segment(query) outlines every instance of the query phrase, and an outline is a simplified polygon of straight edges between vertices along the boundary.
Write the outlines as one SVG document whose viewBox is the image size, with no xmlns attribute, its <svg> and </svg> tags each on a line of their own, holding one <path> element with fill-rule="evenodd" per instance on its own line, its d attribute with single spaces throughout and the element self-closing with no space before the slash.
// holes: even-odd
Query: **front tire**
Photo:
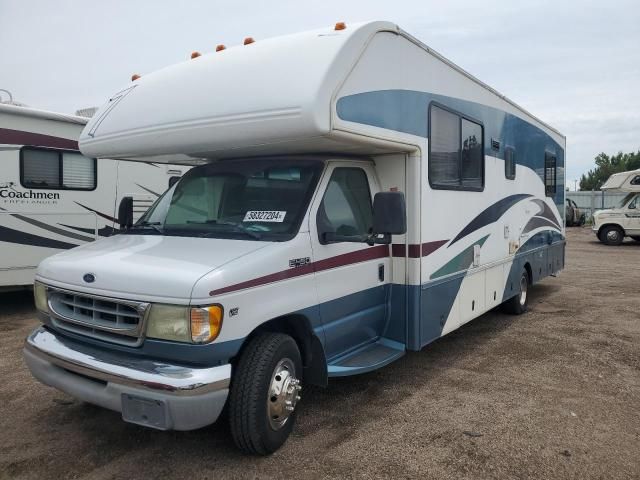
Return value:
<svg viewBox="0 0 640 480">
<path fill-rule="evenodd" d="M 229 399 L 229 418 L 232 437 L 238 448 L 249 454 L 266 455 L 273 453 L 284 444 L 292 430 L 296 419 L 296 405 L 299 399 L 300 379 L 302 372 L 302 363 L 298 346 L 291 336 L 278 333 L 265 333 L 251 340 L 244 350 L 233 377 Z"/>
<path fill-rule="evenodd" d="M 612 246 L 616 246 L 622 244 L 624 237 L 624 233 L 620 227 L 614 226 L 608 226 L 603 228 L 599 235 L 600 239 L 604 244 Z"/>
<path fill-rule="evenodd" d="M 520 315 L 526 312 L 528 308 L 528 301 L 529 297 L 528 293 L 530 284 L 528 271 L 523 268 L 519 281 L 519 293 L 515 296 L 505 302 L 502 309 L 506 313 L 514 315 Z"/>
</svg>

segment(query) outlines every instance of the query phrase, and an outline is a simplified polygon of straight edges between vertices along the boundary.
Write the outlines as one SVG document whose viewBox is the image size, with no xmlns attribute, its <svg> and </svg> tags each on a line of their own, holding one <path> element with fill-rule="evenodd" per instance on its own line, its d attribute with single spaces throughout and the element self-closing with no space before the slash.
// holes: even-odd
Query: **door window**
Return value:
<svg viewBox="0 0 640 480">
<path fill-rule="evenodd" d="M 369 185 L 366 173 L 361 168 L 336 168 L 333 172 L 317 214 L 318 233 L 320 238 L 320 242 L 324 243 L 323 234 L 331 232 L 341 236 L 349 236 L 366 235 L 370 233 L 372 226 L 372 206 Z"/>
</svg>

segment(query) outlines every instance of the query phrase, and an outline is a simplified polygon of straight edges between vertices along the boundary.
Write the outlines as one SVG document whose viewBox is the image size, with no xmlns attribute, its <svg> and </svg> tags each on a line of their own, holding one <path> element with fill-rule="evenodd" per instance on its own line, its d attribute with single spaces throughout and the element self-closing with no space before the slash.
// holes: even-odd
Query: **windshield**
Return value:
<svg viewBox="0 0 640 480">
<path fill-rule="evenodd" d="M 147 212 L 127 233 L 160 235 L 167 235 L 281 241 L 292 238 L 297 232 L 315 187 L 322 168 L 321 161 L 305 159 L 249 159 L 220 161 L 193 169 L 157 200 Z"/>
<path fill-rule="evenodd" d="M 633 193 L 629 193 L 621 200 L 617 207 L 618 208 L 620 209 L 624 207 L 627 203 L 631 201 L 631 199 L 637 194 Z"/>
</svg>

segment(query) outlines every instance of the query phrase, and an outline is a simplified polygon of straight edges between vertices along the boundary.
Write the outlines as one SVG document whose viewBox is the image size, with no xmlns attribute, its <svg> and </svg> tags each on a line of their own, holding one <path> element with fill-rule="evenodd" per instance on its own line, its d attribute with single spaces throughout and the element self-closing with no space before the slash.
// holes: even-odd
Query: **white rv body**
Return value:
<svg viewBox="0 0 640 480">
<path fill-rule="evenodd" d="M 261 41 L 213 53 L 144 76 L 114 95 L 92 118 L 79 139 L 84 155 L 144 161 L 207 164 L 192 170 L 175 187 L 181 198 L 189 195 L 188 185 L 217 172 L 270 164 L 293 170 L 295 165 L 318 169 L 319 176 L 303 206 L 298 226 L 290 237 L 268 237 L 274 226 L 249 220 L 260 213 L 286 219 L 289 213 L 265 196 L 263 209 L 253 204 L 240 210 L 238 239 L 162 235 L 147 228 L 148 236 L 130 232 L 51 258 L 39 265 L 37 280 L 55 297 L 61 291 L 82 297 L 112 298 L 114 302 L 182 305 L 192 308 L 215 304 L 225 308 L 220 334 L 208 345 L 169 347 L 165 339 L 135 337 L 135 346 L 118 348 L 132 365 L 139 356 L 154 356 L 171 365 L 191 365 L 189 375 L 200 375 L 205 368 L 219 386 L 215 413 L 221 410 L 230 387 L 219 383 L 243 354 L 243 347 L 267 328 L 291 332 L 305 356 L 305 381 L 323 384 L 327 377 L 365 373 L 390 363 L 408 350 L 417 350 L 503 302 L 526 298 L 526 286 L 561 270 L 564 265 L 564 136 L 389 22 L 350 25 L 344 30 L 323 29 Z M 347 220 L 337 230 L 327 212 L 337 177 L 365 178 L 370 202 L 380 192 L 402 192 L 406 200 L 406 233 L 392 235 L 391 245 L 349 241 L 337 231 L 359 231 Z M 82 398 L 82 390 L 46 373 L 50 360 L 44 340 L 64 345 L 66 367 L 74 356 L 66 338 L 108 349 L 103 336 L 82 332 L 49 310 L 43 312 L 46 326 L 32 335 L 26 355 L 35 376 Z M 160 428 L 192 428 L 209 423 L 212 415 L 187 421 L 175 398 L 155 391 L 150 396 L 167 404 L 170 418 Z M 125 419 L 145 424 L 141 417 L 128 418 L 128 407 L 103 394 L 90 401 L 124 412 Z M 260 180 L 246 179 L 257 186 L 271 183 L 284 191 L 282 174 L 261 173 Z M 345 198 L 340 215 L 353 211 L 351 200 Z M 145 220 L 151 221 L 163 204 L 161 199 Z M 294 183 L 303 181 L 301 171 L 287 179 Z M 90 284 L 82 279 L 89 270 L 96 278 Z M 159 375 L 158 385 L 172 383 Z M 210 207 L 210 199 L 203 193 L 202 202 Z M 110 370 L 107 361 L 98 368 Z"/>
<path fill-rule="evenodd" d="M 122 196 L 134 197 L 136 220 L 168 187 L 169 178 L 180 176 L 188 167 L 177 165 L 159 165 L 113 160 L 95 161 L 95 170 L 80 172 L 91 177 L 95 184 L 81 188 L 58 186 L 46 189 L 46 185 L 25 186 L 23 162 L 30 162 L 30 156 L 71 154 L 76 161 L 79 155 L 77 140 L 88 119 L 19 106 L 0 104 L 0 160 L 2 167 L 0 178 L 0 290 L 33 284 L 36 267 L 46 257 L 111 234 L 117 229 L 117 207 Z M 39 173 L 34 171 L 28 181 L 35 182 Z M 44 160 L 33 167 L 42 168 Z M 84 159 L 91 169 L 90 159 Z"/>
</svg>

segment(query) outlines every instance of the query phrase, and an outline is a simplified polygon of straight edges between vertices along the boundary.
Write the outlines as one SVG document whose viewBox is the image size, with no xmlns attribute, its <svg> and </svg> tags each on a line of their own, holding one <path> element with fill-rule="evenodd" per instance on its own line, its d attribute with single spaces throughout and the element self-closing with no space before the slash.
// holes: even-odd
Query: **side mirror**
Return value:
<svg viewBox="0 0 640 480">
<path fill-rule="evenodd" d="M 379 192 L 374 196 L 373 209 L 373 234 L 386 236 L 404 234 L 407 229 L 405 195 L 401 192 Z"/>
<path fill-rule="evenodd" d="M 118 214 L 118 221 L 121 229 L 127 229 L 131 227 L 133 223 L 133 197 L 128 196 L 122 198 L 119 205 Z"/>
</svg>

